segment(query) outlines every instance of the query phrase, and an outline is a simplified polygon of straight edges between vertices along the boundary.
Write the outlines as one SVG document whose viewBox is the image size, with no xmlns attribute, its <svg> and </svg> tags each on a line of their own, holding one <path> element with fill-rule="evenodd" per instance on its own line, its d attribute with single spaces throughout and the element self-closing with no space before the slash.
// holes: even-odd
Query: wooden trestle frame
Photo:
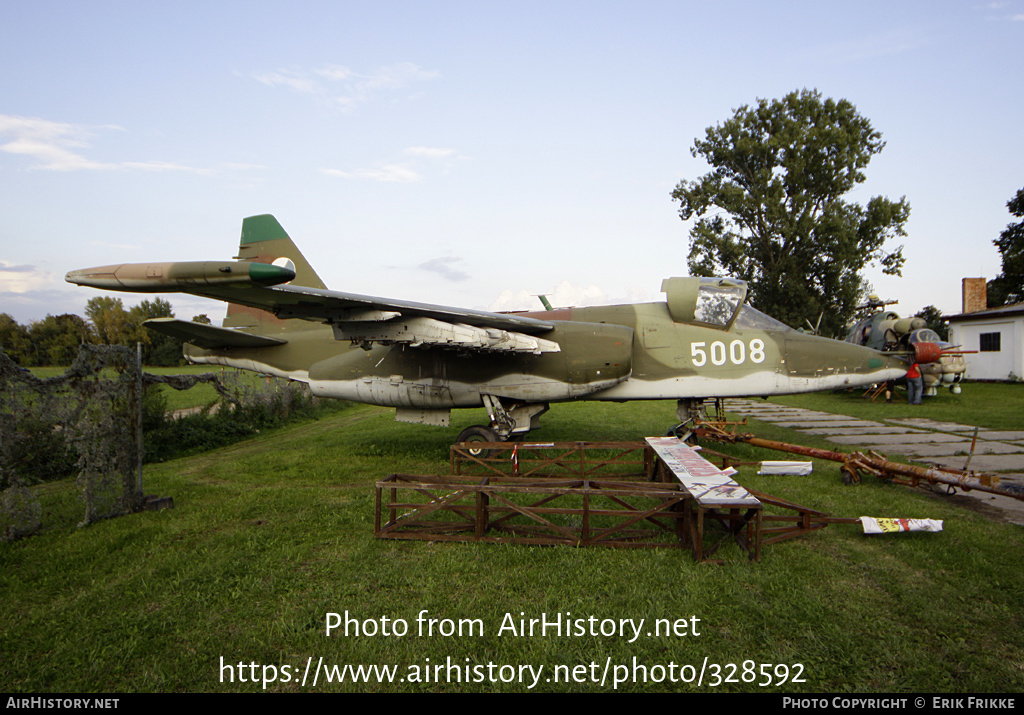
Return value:
<svg viewBox="0 0 1024 715">
<path fill-rule="evenodd" d="M 732 540 L 755 561 L 760 559 L 762 546 L 805 534 L 841 520 L 767 495 L 752 492 L 761 503 L 757 507 L 737 509 L 702 504 L 679 483 L 647 444 L 614 442 L 528 443 L 457 444 L 451 447 L 451 475 L 443 476 L 393 474 L 376 483 L 374 530 L 377 538 L 584 546 L 689 548 L 697 561 L 706 561 L 724 544 Z M 706 547 L 705 524 L 715 524 L 725 532 Z M 789 513 L 761 514 L 764 505 Z M 762 523 L 780 524 L 765 528 Z"/>
<path fill-rule="evenodd" d="M 377 483 L 375 533 L 379 538 L 426 539 L 434 541 L 474 541 L 550 545 L 634 547 L 641 546 L 679 546 L 678 528 L 683 515 L 680 506 L 688 497 L 679 486 L 664 484 L 583 479 L 540 478 L 535 480 L 509 477 L 426 477 L 394 474 Z M 386 511 L 387 521 L 381 524 Z"/>
</svg>

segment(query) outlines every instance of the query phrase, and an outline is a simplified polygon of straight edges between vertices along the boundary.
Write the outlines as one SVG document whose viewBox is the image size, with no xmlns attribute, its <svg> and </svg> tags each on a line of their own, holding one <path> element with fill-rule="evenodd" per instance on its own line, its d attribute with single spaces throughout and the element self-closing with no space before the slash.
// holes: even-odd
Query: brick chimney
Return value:
<svg viewBox="0 0 1024 715">
<path fill-rule="evenodd" d="M 987 309 L 987 282 L 985 278 L 962 278 L 962 313 L 970 313 L 980 311 Z"/>
</svg>

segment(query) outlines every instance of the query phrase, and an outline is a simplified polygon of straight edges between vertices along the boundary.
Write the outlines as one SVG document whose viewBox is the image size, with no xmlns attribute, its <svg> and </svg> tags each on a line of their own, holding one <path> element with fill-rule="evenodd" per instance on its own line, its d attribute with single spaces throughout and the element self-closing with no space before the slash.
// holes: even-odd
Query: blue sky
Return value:
<svg viewBox="0 0 1024 715">
<path fill-rule="evenodd" d="M 82 308 L 98 292 L 64 283 L 67 270 L 116 262 L 231 258 L 244 215 L 274 213 L 332 289 L 483 309 L 539 307 L 532 293 L 552 293 L 556 305 L 659 299 L 661 278 L 687 274 L 688 232 L 668 194 L 679 180 L 698 178 L 708 167 L 689 153 L 695 139 L 742 105 L 807 87 L 854 103 L 888 142 L 850 200 L 906 196 L 911 206 L 902 280 L 867 273 L 878 292 L 908 314 L 932 303 L 948 313 L 960 312 L 960 278 L 998 274 L 1000 258 L 992 242 L 1011 219 L 1005 204 L 1024 183 L 1024 88 L 1024 0 L 997 2 L 350 2 L 0 2 L 0 310 L 23 322 Z M 169 296 L 180 318 L 204 311 L 218 322 L 224 306 L 186 296 Z M 147 296 L 120 294 L 130 306 Z"/>
</svg>

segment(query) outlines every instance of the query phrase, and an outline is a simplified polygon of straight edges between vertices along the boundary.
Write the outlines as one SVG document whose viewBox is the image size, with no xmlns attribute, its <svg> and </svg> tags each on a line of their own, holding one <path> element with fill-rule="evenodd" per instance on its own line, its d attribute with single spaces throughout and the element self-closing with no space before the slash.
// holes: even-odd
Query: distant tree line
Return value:
<svg viewBox="0 0 1024 715">
<path fill-rule="evenodd" d="M 0 346 L 6 354 L 22 367 L 70 365 L 82 344 L 134 346 L 141 342 L 143 364 L 155 366 L 176 366 L 182 361 L 182 341 L 143 328 L 143 322 L 151 318 L 175 317 L 170 303 L 163 299 L 143 300 L 139 305 L 126 309 L 120 298 L 96 297 L 88 301 L 85 311 L 86 319 L 74 314 L 51 315 L 27 325 L 21 325 L 8 313 L 0 313 Z M 193 319 L 197 322 L 211 322 L 204 314 Z"/>
</svg>

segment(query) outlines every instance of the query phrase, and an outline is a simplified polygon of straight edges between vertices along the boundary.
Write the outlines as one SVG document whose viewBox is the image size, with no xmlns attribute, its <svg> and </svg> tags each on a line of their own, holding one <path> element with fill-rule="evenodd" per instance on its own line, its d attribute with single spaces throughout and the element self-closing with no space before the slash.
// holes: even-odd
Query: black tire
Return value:
<svg viewBox="0 0 1024 715">
<path fill-rule="evenodd" d="M 458 443 L 487 443 L 500 442 L 501 440 L 487 427 L 477 425 L 467 428 L 460 433 L 456 441 Z M 470 447 L 467 451 L 470 456 L 481 458 L 485 458 L 491 455 L 494 450 Z"/>
</svg>

